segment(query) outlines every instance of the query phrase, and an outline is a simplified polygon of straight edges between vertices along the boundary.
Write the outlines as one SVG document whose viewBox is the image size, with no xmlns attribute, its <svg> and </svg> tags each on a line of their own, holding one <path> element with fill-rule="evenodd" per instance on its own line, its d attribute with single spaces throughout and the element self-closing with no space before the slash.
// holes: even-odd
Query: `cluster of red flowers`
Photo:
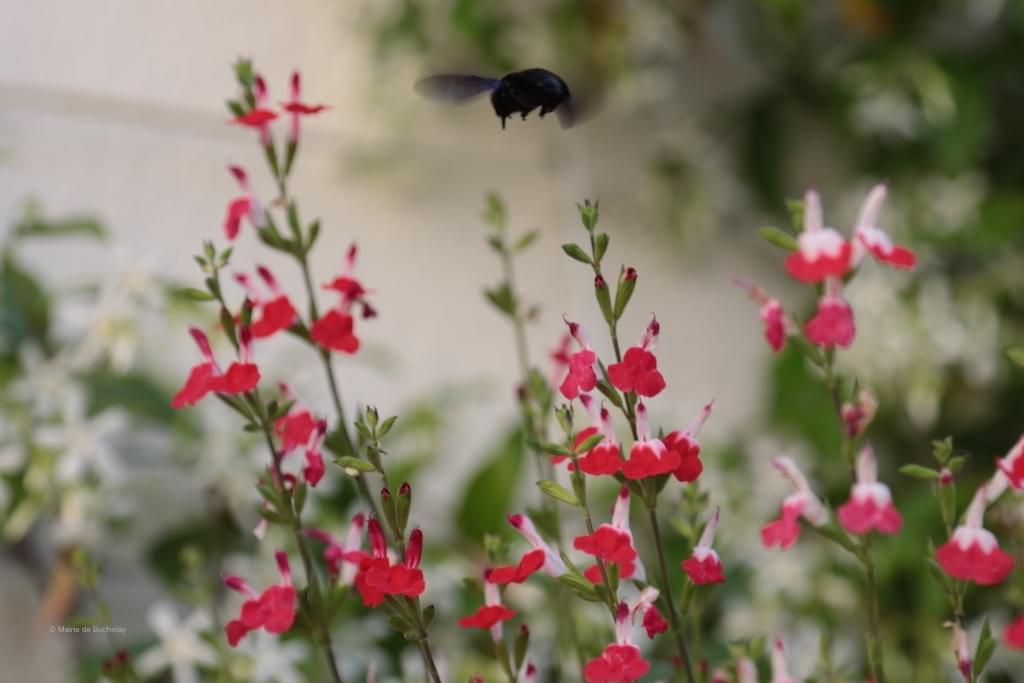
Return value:
<svg viewBox="0 0 1024 683">
<path fill-rule="evenodd" d="M 637 437 L 630 449 L 628 458 L 623 459 L 621 449 L 615 438 L 607 409 L 588 393 L 597 387 L 598 356 L 590 346 L 584 330 L 578 323 L 567 321 L 570 334 L 582 348 L 572 354 L 565 348 L 555 355 L 556 360 L 564 363 L 566 375 L 560 385 L 560 391 L 567 400 L 579 399 L 595 424 L 576 435 L 574 446 L 578 447 L 599 433 L 604 437 L 577 460 L 584 474 L 614 476 L 620 474 L 627 479 L 635 481 L 670 473 L 682 482 L 696 481 L 703 469 L 696 434 L 710 413 L 710 404 L 704 407 L 695 420 L 685 429 L 672 431 L 663 438 L 652 438 L 649 430 L 646 404 L 639 400 L 635 406 Z M 622 361 L 608 365 L 607 374 L 611 385 L 629 396 L 652 398 L 662 392 L 667 384 L 658 369 L 653 349 L 660 332 L 660 323 L 653 317 L 639 345 L 627 349 Z M 568 460 L 566 455 L 552 455 L 553 462 L 560 464 Z"/>
</svg>

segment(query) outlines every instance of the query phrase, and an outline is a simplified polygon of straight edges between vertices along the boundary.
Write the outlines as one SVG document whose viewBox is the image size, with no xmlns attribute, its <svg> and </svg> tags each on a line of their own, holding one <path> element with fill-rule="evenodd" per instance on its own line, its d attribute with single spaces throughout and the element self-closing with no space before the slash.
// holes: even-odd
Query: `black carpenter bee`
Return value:
<svg viewBox="0 0 1024 683">
<path fill-rule="evenodd" d="M 491 102 L 504 130 L 507 118 L 517 113 L 525 120 L 530 112 L 538 108 L 541 117 L 550 112 L 556 112 L 563 129 L 572 126 L 575 120 L 574 107 L 569 88 L 564 80 L 552 72 L 542 68 L 533 68 L 510 73 L 500 79 L 469 75 L 436 75 L 417 81 L 415 88 L 420 94 L 432 99 L 456 103 L 463 103 L 485 92 L 491 91 Z"/>
</svg>

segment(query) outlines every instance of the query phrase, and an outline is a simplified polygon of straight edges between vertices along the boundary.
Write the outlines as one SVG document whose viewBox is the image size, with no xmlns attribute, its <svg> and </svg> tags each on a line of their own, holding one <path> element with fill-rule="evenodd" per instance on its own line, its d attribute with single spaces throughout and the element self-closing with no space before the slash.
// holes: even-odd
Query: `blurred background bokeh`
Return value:
<svg viewBox="0 0 1024 683">
<path fill-rule="evenodd" d="M 192 258 L 205 238 L 223 241 L 219 222 L 235 188 L 225 164 L 244 164 L 268 199 L 274 190 L 249 131 L 226 125 L 225 99 L 236 91 L 230 64 L 250 56 L 280 101 L 292 68 L 302 69 L 306 93 L 332 108 L 307 124 L 292 190 L 325 227 L 312 266 L 322 281 L 336 273 L 352 240 L 360 246 L 359 271 L 382 315 L 361 327 L 365 350 L 337 362 L 348 407 L 369 403 L 401 416 L 390 456 L 417 487 L 417 516 L 433 545 L 429 596 L 444 608 L 438 638 L 453 674 L 487 657 L 449 628 L 466 601 L 458 583 L 481 560 L 481 531 L 501 532 L 505 510 L 536 504 L 532 466 L 515 435 L 517 374 L 512 331 L 481 294 L 500 277 L 481 214 L 489 190 L 504 197 L 512 230 L 540 229 L 540 239 L 517 262 L 523 295 L 541 307 L 528 339 L 533 360 L 543 371 L 564 330 L 562 313 L 599 330 L 590 276 L 557 247 L 580 236 L 575 201 L 598 197 L 612 260 L 638 268 L 641 282 L 622 330 L 631 344 L 655 310 L 663 326 L 660 359 L 670 389 L 651 406 L 657 423 L 678 427 L 713 397 L 716 411 L 703 432 L 707 472 L 700 485 L 724 506 L 719 541 L 730 580 L 704 607 L 705 655 L 721 659 L 727 641 L 780 630 L 792 638 L 796 674 L 810 677 L 821 663 L 819 643 L 831 643 L 834 661 L 854 671 L 861 659 L 857 572 L 815 538 L 784 554 L 761 551 L 756 530 L 785 491 L 766 462 L 781 451 L 797 457 L 835 504 L 845 499 L 847 483 L 825 389 L 795 352 L 772 357 L 760 337 L 756 309 L 732 283 L 734 275 L 757 281 L 804 314 L 814 303 L 782 276 L 780 251 L 758 238 L 757 227 L 788 224 L 785 201 L 814 186 L 823 194 L 827 223 L 848 231 L 867 188 L 882 179 L 891 185 L 882 226 L 920 255 L 914 274 L 867 268 L 848 292 L 858 317 L 858 339 L 840 363 L 881 399 L 872 440 L 908 524 L 901 537 L 879 543 L 891 676 L 896 681 L 954 680 L 943 598 L 920 564 L 943 527 L 927 485 L 895 474 L 901 464 L 928 462 L 932 439 L 952 435 L 958 450 L 972 455 L 959 483 L 964 500 L 1024 429 L 1024 373 L 1003 352 L 1024 337 L 1024 3 L 1019 0 L 660 0 L 649 2 L 598 0 L 418 0 L 158 3 L 98 0 L 10 4 L 0 25 L 0 596 L 0 679 L 15 681 L 91 680 L 113 645 L 102 638 L 39 634 L 26 626 L 111 610 L 109 621 L 127 628 L 116 644 L 148 658 L 156 680 L 187 681 L 224 647 L 196 636 L 210 620 L 218 571 L 267 572 L 269 551 L 251 537 L 258 499 L 251 485 L 265 456 L 220 403 L 175 414 L 167 403 L 195 358 L 185 327 L 211 315 L 173 292 L 199 280 Z M 415 97 L 411 83 L 432 71 L 466 70 L 492 75 L 530 66 L 548 66 L 601 105 L 589 122 L 565 132 L 553 119 L 512 120 L 504 132 L 486 102 L 450 108 Z M 399 681 L 404 649 L 377 616 L 359 620 L 339 628 L 347 672 L 357 681 L 370 659 Z M 329 397 L 316 358 L 286 338 L 258 348 L 265 375 L 288 380 L 307 404 L 327 410 Z M 240 680 L 305 680 L 305 648 L 266 639 L 237 654 Z M 999 626 L 1024 605 L 1024 573 L 1003 590 L 973 592 L 969 615 L 988 611 Z M 301 275 L 246 234 L 234 250 L 238 269 L 267 262 L 288 290 L 298 291 Z M 347 520 L 353 495 L 336 470 L 315 513 L 329 526 Z M 997 511 L 997 532 L 1021 559 L 1020 500 Z M 998 648 L 992 680 L 1024 680 L 1024 658 Z M 101 568 L 96 590 L 63 587 L 85 562 Z"/>
</svg>

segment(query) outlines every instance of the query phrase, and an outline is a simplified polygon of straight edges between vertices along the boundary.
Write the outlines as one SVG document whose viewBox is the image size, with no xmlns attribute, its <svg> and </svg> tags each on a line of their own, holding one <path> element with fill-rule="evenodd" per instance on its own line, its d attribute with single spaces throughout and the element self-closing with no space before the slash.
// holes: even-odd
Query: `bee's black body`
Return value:
<svg viewBox="0 0 1024 683">
<path fill-rule="evenodd" d="M 552 72 L 542 68 L 532 68 L 511 73 L 499 79 L 465 75 L 437 75 L 417 82 L 417 90 L 428 97 L 454 102 L 463 102 L 487 91 L 491 91 L 491 103 L 504 128 L 508 117 L 519 113 L 524 120 L 531 111 L 539 108 L 541 117 L 556 110 L 564 128 L 573 123 L 569 88 L 564 80 Z"/>
</svg>

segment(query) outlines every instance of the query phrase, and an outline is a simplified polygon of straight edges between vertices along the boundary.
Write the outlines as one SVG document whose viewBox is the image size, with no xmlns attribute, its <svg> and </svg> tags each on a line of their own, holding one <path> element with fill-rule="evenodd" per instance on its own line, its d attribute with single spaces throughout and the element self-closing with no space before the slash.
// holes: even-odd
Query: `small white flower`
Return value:
<svg viewBox="0 0 1024 683">
<path fill-rule="evenodd" d="M 90 417 L 86 415 L 85 396 L 79 391 L 66 391 L 61 408 L 62 424 L 45 426 L 38 429 L 35 436 L 36 441 L 41 447 L 57 450 L 56 479 L 62 483 L 74 483 L 87 473 L 94 474 L 101 482 L 116 483 L 124 479 L 124 469 L 111 440 L 128 425 L 127 417 L 121 411 L 110 409 Z"/>
<path fill-rule="evenodd" d="M 303 683 L 306 679 L 305 675 L 297 668 L 307 657 L 307 647 L 304 643 L 296 641 L 285 642 L 281 638 L 262 631 L 251 632 L 242 642 L 237 649 L 251 657 L 251 668 L 246 679 L 254 683 Z"/>
<path fill-rule="evenodd" d="M 208 612 L 202 609 L 197 609 L 184 619 L 179 618 L 179 611 L 173 603 L 161 602 L 150 607 L 147 619 L 158 640 L 157 644 L 145 651 L 138 657 L 136 665 L 138 672 L 147 677 L 170 668 L 174 683 L 199 683 L 202 679 L 196 666 L 213 667 L 218 663 L 215 649 L 201 638 L 201 632 L 211 629 L 212 621 Z"/>
</svg>

